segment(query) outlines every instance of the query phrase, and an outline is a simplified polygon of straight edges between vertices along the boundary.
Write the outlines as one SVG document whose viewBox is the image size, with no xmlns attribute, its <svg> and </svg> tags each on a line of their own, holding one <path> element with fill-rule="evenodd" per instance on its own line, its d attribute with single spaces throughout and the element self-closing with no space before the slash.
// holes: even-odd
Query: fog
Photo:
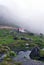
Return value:
<svg viewBox="0 0 44 65">
<path fill-rule="evenodd" d="M 15 24 L 22 27 L 23 28 L 24 28 L 32 32 L 37 33 L 43 33 L 44 35 L 44 0 L 0 0 L 0 18 L 2 15 L 4 22 L 3 20 L 2 24 L 8 23 L 7 24 L 15 25 Z M 1 20 L 0 22 L 1 24 Z M 6 20 L 6 21 L 5 22 L 5 20 Z M 7 20 L 8 20 L 8 21 L 7 22 Z"/>
</svg>

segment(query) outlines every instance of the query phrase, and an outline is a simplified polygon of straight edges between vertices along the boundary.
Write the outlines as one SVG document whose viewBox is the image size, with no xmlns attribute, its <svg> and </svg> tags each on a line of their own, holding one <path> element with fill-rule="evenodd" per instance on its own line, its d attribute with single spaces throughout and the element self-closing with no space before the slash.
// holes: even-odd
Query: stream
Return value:
<svg viewBox="0 0 44 65">
<path fill-rule="evenodd" d="M 19 51 L 16 57 L 13 58 L 13 61 L 20 62 L 23 64 L 21 65 L 44 65 L 44 63 L 39 61 L 33 60 L 29 57 L 29 56 L 31 52 L 32 51 L 27 50 L 29 51 Z M 5 56 L 6 58 L 6 53 L 4 56 L 3 54 L 0 58 L 0 62 L 2 62 L 4 58 Z"/>
</svg>

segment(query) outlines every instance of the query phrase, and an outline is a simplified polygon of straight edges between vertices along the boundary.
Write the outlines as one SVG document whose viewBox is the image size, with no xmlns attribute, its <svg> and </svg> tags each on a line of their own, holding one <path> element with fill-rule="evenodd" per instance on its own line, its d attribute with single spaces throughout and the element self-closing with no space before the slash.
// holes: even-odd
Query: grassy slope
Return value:
<svg viewBox="0 0 44 65">
<path fill-rule="evenodd" d="M 19 46 L 22 44 L 25 46 L 25 43 L 29 42 L 28 43 L 30 44 L 28 45 L 32 47 L 38 45 L 42 48 L 44 48 L 44 36 L 43 38 L 39 38 L 41 37 L 37 35 L 35 36 L 31 36 L 28 34 L 19 34 L 15 32 L 14 31 L 14 35 L 13 35 L 10 34 L 10 30 L 8 30 L 2 29 L 4 30 L 0 30 L 0 44 L 9 44 L 14 43 L 15 44 Z M 32 38 L 33 40 L 33 42 L 25 41 L 26 40 L 21 40 L 20 37 L 24 36 L 22 37 Z M 16 36 L 15 35 L 17 35 L 19 39 L 17 40 L 12 39 Z M 15 43 L 20 43 L 18 44 Z M 41 39 L 41 43 L 40 41 Z"/>
<path fill-rule="evenodd" d="M 37 45 L 41 48 L 44 48 L 44 37 L 41 37 L 37 35 L 34 35 L 32 36 L 28 34 L 19 34 L 16 32 L 15 31 L 13 36 L 13 34 L 10 34 L 10 30 L 0 30 L 0 44 L 5 44 L 10 45 L 10 49 L 11 48 L 15 50 L 27 50 L 31 49 L 35 46 Z M 28 38 L 32 38 L 34 40 L 32 42 L 23 40 L 20 39 L 22 36 Z M 44 51 L 40 50 L 40 57 L 44 57 Z M 16 34 L 19 39 L 18 40 L 16 40 L 12 39 L 16 36 Z M 29 48 L 26 48 L 26 43 L 29 43 Z M 13 45 L 11 45 L 11 44 L 12 44 Z"/>
</svg>

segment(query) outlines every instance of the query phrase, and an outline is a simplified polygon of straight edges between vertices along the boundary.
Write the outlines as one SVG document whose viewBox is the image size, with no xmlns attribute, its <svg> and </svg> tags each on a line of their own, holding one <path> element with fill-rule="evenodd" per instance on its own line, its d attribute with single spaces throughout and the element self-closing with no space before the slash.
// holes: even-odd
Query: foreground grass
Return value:
<svg viewBox="0 0 44 65">
<path fill-rule="evenodd" d="M 5 55 L 3 59 L 1 63 L 0 61 L 0 65 L 13 65 L 11 64 L 16 65 L 21 65 L 21 63 L 19 62 L 12 61 L 14 60 L 11 58 L 16 57 L 16 53 L 13 51 L 7 46 L 0 45 L 0 55 L 2 54 L 6 54 Z"/>
</svg>

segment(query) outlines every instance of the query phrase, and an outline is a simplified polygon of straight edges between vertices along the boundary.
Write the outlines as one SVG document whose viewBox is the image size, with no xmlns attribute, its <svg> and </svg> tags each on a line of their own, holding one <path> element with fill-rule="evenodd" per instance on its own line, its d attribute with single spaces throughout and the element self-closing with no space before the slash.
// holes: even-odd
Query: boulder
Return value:
<svg viewBox="0 0 44 65">
<path fill-rule="evenodd" d="M 18 40 L 18 37 L 16 36 L 15 35 L 14 40 Z"/>
<path fill-rule="evenodd" d="M 30 56 L 32 59 L 37 58 L 37 60 L 40 56 L 40 48 L 37 46 L 33 48 L 30 54 Z"/>
<path fill-rule="evenodd" d="M 30 38 L 21 37 L 21 41 L 22 40 L 28 41 L 29 39 Z"/>
</svg>

